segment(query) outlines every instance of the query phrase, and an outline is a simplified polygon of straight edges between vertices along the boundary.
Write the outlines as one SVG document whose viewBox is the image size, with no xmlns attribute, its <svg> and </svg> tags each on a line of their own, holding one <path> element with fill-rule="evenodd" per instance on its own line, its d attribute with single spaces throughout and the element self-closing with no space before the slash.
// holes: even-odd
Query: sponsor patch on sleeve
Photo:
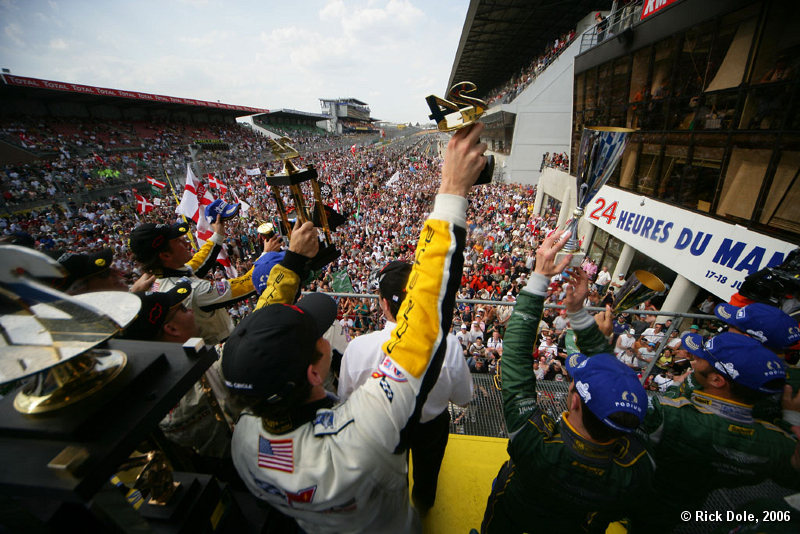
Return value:
<svg viewBox="0 0 800 534">
<path fill-rule="evenodd" d="M 219 296 L 223 296 L 228 290 L 228 283 L 225 281 L 218 281 L 214 283 L 214 287 Z"/>
<path fill-rule="evenodd" d="M 379 366 L 379 370 L 384 374 L 390 379 L 396 382 L 405 382 L 408 380 L 405 376 L 397 367 L 390 357 L 386 356 L 382 361 Z"/>
</svg>

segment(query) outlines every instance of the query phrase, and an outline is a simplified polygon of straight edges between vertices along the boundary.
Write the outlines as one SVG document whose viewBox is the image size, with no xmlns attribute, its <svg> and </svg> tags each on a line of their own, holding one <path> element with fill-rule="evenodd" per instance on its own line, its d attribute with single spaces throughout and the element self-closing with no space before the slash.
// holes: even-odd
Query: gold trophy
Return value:
<svg viewBox="0 0 800 534">
<path fill-rule="evenodd" d="M 274 155 L 283 161 L 283 170 L 278 174 L 268 174 L 267 181 L 276 203 L 282 225 L 287 230 L 286 235 L 291 237 L 292 225 L 289 220 L 286 207 L 283 202 L 280 192 L 280 187 L 288 187 L 294 204 L 294 209 L 300 222 L 312 221 L 317 226 L 322 228 L 323 234 L 318 254 L 311 261 L 309 266 L 313 269 L 318 269 L 339 257 L 340 253 L 335 247 L 328 219 L 328 212 L 322 198 L 322 194 L 316 169 L 311 165 L 303 169 L 298 168 L 292 160 L 299 157 L 299 153 L 290 145 L 291 139 L 287 137 L 282 137 L 278 139 L 269 139 L 268 141 Z M 310 182 L 314 198 L 314 208 L 313 213 L 307 209 L 305 199 L 300 184 L 306 181 Z"/>
<path fill-rule="evenodd" d="M 477 121 L 485 112 L 487 105 L 483 100 L 465 94 L 475 92 L 477 88 L 474 83 L 466 81 L 453 85 L 448 92 L 446 99 L 433 95 L 429 95 L 426 100 L 432 113 L 428 117 L 435 121 L 439 130 L 443 132 L 455 131 L 471 125 Z M 495 164 L 493 155 L 488 155 L 486 164 L 475 184 L 476 185 L 486 184 L 491 182 Z"/>
<path fill-rule="evenodd" d="M 617 290 L 614 295 L 614 300 L 612 308 L 613 313 L 616 314 L 624 310 L 632 308 L 656 295 L 664 292 L 666 287 L 662 280 L 650 272 L 642 270 L 636 270 L 626 281 L 624 285 Z"/>
<path fill-rule="evenodd" d="M 128 487 L 138 490 L 149 498 L 148 504 L 156 506 L 166 506 L 176 490 L 180 487 L 180 483 L 173 480 L 173 472 L 163 452 L 159 450 L 132 455 L 120 466 L 116 476 Z"/>
</svg>

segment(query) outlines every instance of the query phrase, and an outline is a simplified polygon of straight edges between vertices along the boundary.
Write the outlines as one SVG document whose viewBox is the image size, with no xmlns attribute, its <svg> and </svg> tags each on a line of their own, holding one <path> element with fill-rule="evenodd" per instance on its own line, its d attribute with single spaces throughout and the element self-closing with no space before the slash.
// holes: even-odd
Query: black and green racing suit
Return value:
<svg viewBox="0 0 800 534">
<path fill-rule="evenodd" d="M 578 532 L 588 529 L 604 531 L 607 521 L 627 516 L 629 511 L 643 508 L 645 504 L 640 498 L 651 481 L 654 466 L 640 439 L 627 436 L 602 444 L 596 443 L 579 434 L 564 417 L 555 422 L 537 404 L 536 379 L 532 368 L 534 347 L 548 281 L 546 277 L 535 274 L 519 296 L 504 337 L 504 351 L 502 360 L 503 408 L 509 436 L 508 450 L 510 458 L 501 468 L 494 482 L 482 525 L 483 533 L 544 532 Z"/>
<path fill-rule="evenodd" d="M 800 474 L 792 467 L 791 460 L 797 446 L 797 440 L 778 426 L 752 417 L 753 406 L 718 397 L 702 391 L 690 375 L 682 385 L 669 387 L 664 397 L 651 396 L 645 420 L 639 431 L 656 459 L 657 465 L 653 487 L 655 492 L 650 501 L 658 506 L 649 506 L 642 531 L 668 531 L 681 520 L 680 513 L 701 510 L 708 495 L 713 489 L 739 487 L 758 483 L 769 478 L 787 488 L 800 489 Z M 608 343 L 593 321 L 585 327 L 576 329 L 577 343 L 583 353 L 594 354 L 610 350 Z"/>
</svg>

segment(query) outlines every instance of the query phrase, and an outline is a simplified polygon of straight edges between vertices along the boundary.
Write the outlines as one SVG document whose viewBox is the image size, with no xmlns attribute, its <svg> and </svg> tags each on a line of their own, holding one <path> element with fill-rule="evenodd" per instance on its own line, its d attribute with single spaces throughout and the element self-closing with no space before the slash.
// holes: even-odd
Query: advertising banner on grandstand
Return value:
<svg viewBox="0 0 800 534">
<path fill-rule="evenodd" d="M 270 110 L 245 106 L 239 106 L 221 103 L 146 93 L 98 87 L 18 76 L 3 74 L 0 78 L 7 85 L 72 92 L 92 95 L 127 98 L 172 104 L 182 104 L 256 113 L 265 113 Z"/>
<path fill-rule="evenodd" d="M 644 20 L 645 18 L 654 14 L 665 7 L 674 3 L 679 0 L 645 0 L 641 13 L 640 20 Z"/>
<path fill-rule="evenodd" d="M 749 230 L 739 225 L 731 224 L 605 185 L 587 208 L 585 218 L 593 224 L 726 301 L 739 289 L 746 276 L 766 267 L 779 265 L 796 246 Z"/>
</svg>

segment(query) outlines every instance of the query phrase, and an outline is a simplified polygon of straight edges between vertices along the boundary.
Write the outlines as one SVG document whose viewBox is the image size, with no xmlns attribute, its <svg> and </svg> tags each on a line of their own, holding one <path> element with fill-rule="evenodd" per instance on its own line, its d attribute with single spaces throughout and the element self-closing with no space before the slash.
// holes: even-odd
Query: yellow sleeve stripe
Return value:
<svg viewBox="0 0 800 534">
<path fill-rule="evenodd" d="M 252 281 L 253 266 L 243 275 L 229 280 L 231 287 L 232 296 L 238 298 L 255 291 L 255 288 Z"/>
<path fill-rule="evenodd" d="M 419 239 L 414 265 L 406 287 L 407 295 L 398 313 L 397 324 L 389 339 L 383 346 L 383 350 L 404 371 L 414 377 L 419 378 L 423 376 L 436 349 L 443 341 L 441 308 L 449 280 L 454 275 L 450 271 L 453 253 L 456 249 L 456 239 L 451 230 L 451 224 L 445 221 L 428 219 Z"/>
<path fill-rule="evenodd" d="M 207 240 L 198 251 L 191 259 L 187 264 L 193 271 L 197 271 L 203 264 L 208 257 L 211 251 L 215 245 L 211 240 Z"/>
<path fill-rule="evenodd" d="M 300 279 L 298 275 L 290 269 L 278 264 L 273 267 L 268 278 L 267 284 L 256 305 L 256 310 L 268 305 L 280 303 L 287 304 L 292 304 L 296 293 L 300 283 Z"/>
</svg>

